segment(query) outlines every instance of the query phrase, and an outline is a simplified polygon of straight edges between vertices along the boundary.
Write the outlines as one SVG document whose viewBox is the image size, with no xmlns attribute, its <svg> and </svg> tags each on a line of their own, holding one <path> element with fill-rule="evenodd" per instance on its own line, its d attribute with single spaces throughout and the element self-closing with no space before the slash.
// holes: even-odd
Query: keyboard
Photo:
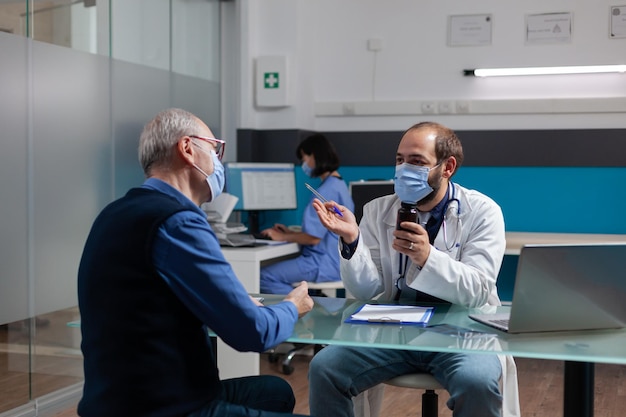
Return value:
<svg viewBox="0 0 626 417">
<path fill-rule="evenodd" d="M 238 233 L 233 234 L 229 234 L 224 236 L 219 237 L 219 241 L 221 246 L 232 247 L 238 247 L 255 246 L 255 238 L 252 234 Z"/>
<path fill-rule="evenodd" d="M 508 313 L 504 313 L 500 314 L 470 314 L 469 317 L 474 320 L 487 325 L 506 332 L 508 331 L 509 321 L 509 317 Z"/>
<path fill-rule="evenodd" d="M 509 319 L 494 319 L 490 321 L 502 327 L 508 328 L 509 324 Z"/>
<path fill-rule="evenodd" d="M 258 233 L 252 233 L 252 234 L 255 239 L 264 240 L 272 240 L 269 236 L 265 235 L 262 234 L 257 232 Z"/>
</svg>

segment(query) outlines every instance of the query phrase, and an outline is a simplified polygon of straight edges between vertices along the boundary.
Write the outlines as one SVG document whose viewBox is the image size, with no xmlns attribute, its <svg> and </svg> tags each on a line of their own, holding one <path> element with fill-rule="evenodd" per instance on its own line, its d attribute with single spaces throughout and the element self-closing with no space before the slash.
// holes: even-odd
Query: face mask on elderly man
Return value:
<svg viewBox="0 0 626 417">
<path fill-rule="evenodd" d="M 215 151 L 211 149 L 210 153 L 214 166 L 214 170 L 212 174 L 208 174 L 195 164 L 193 166 L 204 175 L 208 186 L 211 192 L 211 195 L 208 202 L 214 201 L 222 192 L 225 184 L 225 177 L 224 168 Z"/>
</svg>

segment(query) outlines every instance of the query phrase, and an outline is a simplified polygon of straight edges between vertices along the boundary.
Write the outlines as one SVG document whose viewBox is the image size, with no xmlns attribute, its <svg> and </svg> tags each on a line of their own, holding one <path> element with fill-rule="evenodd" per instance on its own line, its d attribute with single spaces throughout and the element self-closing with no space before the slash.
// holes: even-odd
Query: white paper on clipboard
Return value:
<svg viewBox="0 0 626 417">
<path fill-rule="evenodd" d="M 351 315 L 347 322 L 354 323 L 385 323 L 408 324 L 414 324 L 423 325 L 427 324 L 434 311 L 433 307 L 408 306 L 404 305 L 391 305 L 365 304 L 360 310 Z"/>
</svg>

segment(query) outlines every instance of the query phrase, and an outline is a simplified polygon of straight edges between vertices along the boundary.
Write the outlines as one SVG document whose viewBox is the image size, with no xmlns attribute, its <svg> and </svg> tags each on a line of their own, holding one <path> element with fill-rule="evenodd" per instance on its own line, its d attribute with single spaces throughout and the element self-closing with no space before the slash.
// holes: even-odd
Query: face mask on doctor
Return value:
<svg viewBox="0 0 626 417">
<path fill-rule="evenodd" d="M 205 175 L 205 179 L 209 188 L 211 192 L 211 195 L 208 202 L 214 201 L 222 192 L 225 184 L 225 179 L 224 168 L 215 151 L 211 150 L 209 154 L 212 158 L 214 169 L 213 173 L 209 175 L 198 166 L 194 162 L 193 166 L 200 172 Z M 208 153 L 202 147 L 194 142 L 203 152 Z"/>
<path fill-rule="evenodd" d="M 428 183 L 428 179 L 430 170 L 436 168 L 439 164 L 431 168 L 404 163 L 396 166 L 394 181 L 394 188 L 395 194 L 399 197 L 402 202 L 413 204 L 417 203 L 433 191 L 433 189 Z"/>
</svg>

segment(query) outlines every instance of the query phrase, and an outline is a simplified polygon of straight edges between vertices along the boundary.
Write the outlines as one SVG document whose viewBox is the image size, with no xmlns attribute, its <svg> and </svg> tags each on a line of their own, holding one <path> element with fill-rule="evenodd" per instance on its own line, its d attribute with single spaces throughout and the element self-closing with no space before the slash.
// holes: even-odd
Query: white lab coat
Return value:
<svg viewBox="0 0 626 417">
<path fill-rule="evenodd" d="M 506 246 L 504 221 L 501 209 L 492 199 L 478 192 L 455 184 L 449 190 L 451 200 L 444 217 L 445 231 L 442 224 L 426 262 L 421 270 L 411 263 L 406 273 L 407 286 L 453 303 L 470 307 L 496 306 L 500 304 L 496 286 L 496 281 Z M 392 249 L 393 233 L 400 201 L 395 194 L 376 199 L 365 205 L 360 226 L 361 235 L 355 252 L 350 261 L 340 257 L 341 276 L 347 291 L 356 298 L 364 300 L 377 299 L 384 301 L 393 300 L 397 291 L 395 283 L 399 275 L 399 255 Z M 502 366 L 503 404 L 503 417 L 512 417 L 520 415 L 515 362 L 510 356 L 499 355 Z M 355 401 L 355 412 L 364 407 L 358 403 L 363 401 L 360 395 Z M 371 408 L 375 410 L 379 406 L 372 403 Z"/>
</svg>

